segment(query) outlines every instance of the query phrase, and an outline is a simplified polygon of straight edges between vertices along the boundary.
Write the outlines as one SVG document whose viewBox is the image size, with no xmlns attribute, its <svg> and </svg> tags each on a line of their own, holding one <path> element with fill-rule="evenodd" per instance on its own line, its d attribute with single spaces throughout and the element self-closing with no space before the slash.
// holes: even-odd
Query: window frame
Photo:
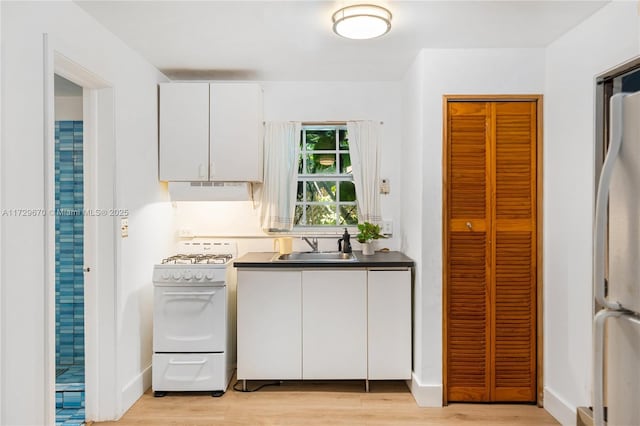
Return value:
<svg viewBox="0 0 640 426">
<path fill-rule="evenodd" d="M 341 155 L 349 155 L 349 160 L 351 154 L 348 148 L 340 149 L 340 131 L 347 131 L 347 125 L 330 123 L 308 124 L 303 123 L 301 128 L 299 153 L 298 154 L 298 164 L 299 170 L 296 185 L 296 195 L 295 208 L 302 207 L 302 214 L 300 218 L 300 224 L 294 223 L 293 231 L 334 231 L 340 229 L 357 227 L 357 223 L 351 224 L 345 223 L 340 225 L 340 208 L 344 206 L 355 207 L 357 212 L 357 201 L 354 188 L 354 201 L 340 201 L 340 182 L 353 182 L 353 173 L 338 173 L 341 167 Z M 332 202 L 312 201 L 307 201 L 307 183 L 312 182 L 328 182 L 336 182 L 336 200 Z M 335 131 L 336 137 L 334 149 L 312 150 L 307 150 L 306 137 L 306 131 Z M 336 157 L 335 173 L 316 173 L 312 174 L 306 173 L 309 154 L 332 154 Z M 335 224 L 323 225 L 322 224 L 306 224 L 307 206 L 329 206 L 335 209 Z M 302 182 L 302 199 L 298 200 L 297 186 Z"/>
</svg>

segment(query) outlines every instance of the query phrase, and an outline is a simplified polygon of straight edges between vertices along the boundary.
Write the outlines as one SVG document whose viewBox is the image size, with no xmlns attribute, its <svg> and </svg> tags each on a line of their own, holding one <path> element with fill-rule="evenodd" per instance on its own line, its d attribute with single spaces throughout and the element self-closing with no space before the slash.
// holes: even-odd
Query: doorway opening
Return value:
<svg viewBox="0 0 640 426">
<path fill-rule="evenodd" d="M 85 422 L 85 346 L 84 307 L 84 203 L 83 92 L 82 87 L 56 74 L 54 78 L 55 110 L 55 146 L 54 150 L 55 162 L 55 264 L 55 367 L 56 424 L 69 425 L 79 425 Z"/>
<path fill-rule="evenodd" d="M 47 424 L 82 424 L 86 421 L 114 420 L 120 415 L 116 369 L 117 340 L 115 311 L 117 287 L 115 221 L 95 214 L 99 206 L 114 206 L 115 190 L 115 172 L 114 91 L 111 83 L 61 53 L 65 45 L 45 35 L 44 99 L 45 103 L 45 166 L 46 210 L 51 212 L 45 221 L 46 255 L 46 358 L 45 415 Z M 75 95 L 80 87 L 79 102 L 70 101 L 77 116 L 61 117 L 55 91 L 57 83 L 68 85 L 61 77 L 71 82 Z M 70 409 L 84 408 L 84 413 L 78 412 L 66 419 L 55 419 L 60 403 Z M 71 273 L 74 289 L 59 291 L 58 284 L 64 279 L 60 272 Z M 56 393 L 56 384 L 67 380 L 75 385 L 63 390 L 83 392 L 69 395 Z M 76 160 L 68 163 L 61 162 L 68 159 Z"/>
</svg>

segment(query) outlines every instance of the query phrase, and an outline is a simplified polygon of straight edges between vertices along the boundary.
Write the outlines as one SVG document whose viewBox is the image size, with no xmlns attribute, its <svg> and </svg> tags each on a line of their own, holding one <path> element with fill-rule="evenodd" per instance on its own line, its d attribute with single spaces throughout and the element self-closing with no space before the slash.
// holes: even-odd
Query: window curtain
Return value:
<svg viewBox="0 0 640 426">
<path fill-rule="evenodd" d="M 269 122 L 265 124 L 264 155 L 264 178 L 261 196 L 261 220 L 262 228 L 266 231 L 284 231 L 293 229 L 298 171 L 299 140 L 301 131 L 301 122 Z"/>
<path fill-rule="evenodd" d="M 380 152 L 380 123 L 371 121 L 359 121 L 355 122 L 347 122 L 350 155 L 357 202 L 359 222 L 381 223 L 379 184 Z"/>
</svg>

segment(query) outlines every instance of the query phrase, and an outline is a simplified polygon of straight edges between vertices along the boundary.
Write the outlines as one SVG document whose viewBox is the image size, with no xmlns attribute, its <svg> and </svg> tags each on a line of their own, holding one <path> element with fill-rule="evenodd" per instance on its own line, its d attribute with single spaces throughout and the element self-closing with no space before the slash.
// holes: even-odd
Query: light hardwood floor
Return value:
<svg viewBox="0 0 640 426">
<path fill-rule="evenodd" d="M 388 425 L 506 425 L 554 425 L 558 424 L 545 410 L 532 405 L 454 404 L 441 408 L 419 408 L 403 381 L 372 381 L 369 394 L 364 392 L 364 381 L 326 382 L 297 382 L 285 381 L 280 386 L 266 387 L 254 393 L 244 393 L 230 390 L 221 398 L 212 398 L 209 393 L 169 393 L 163 398 L 155 398 L 149 389 L 118 422 L 94 423 L 94 425 L 240 425 L 347 425 L 351 426 Z M 264 382 L 249 381 L 249 390 Z"/>
</svg>

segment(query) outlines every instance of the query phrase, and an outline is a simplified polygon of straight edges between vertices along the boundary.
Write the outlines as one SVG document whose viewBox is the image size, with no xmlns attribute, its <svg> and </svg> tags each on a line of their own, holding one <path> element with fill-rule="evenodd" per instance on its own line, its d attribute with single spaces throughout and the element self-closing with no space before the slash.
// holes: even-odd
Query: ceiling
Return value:
<svg viewBox="0 0 640 426">
<path fill-rule="evenodd" d="M 341 6 L 361 2 L 297 0 L 275 1 L 76 1 L 82 8 L 171 79 L 215 79 L 351 81 L 401 80 L 420 48 L 463 48 L 544 47 L 605 5 L 608 1 L 553 0 L 449 1 L 375 1 L 375 3 L 389 8 L 393 14 L 392 29 L 387 35 L 371 40 L 347 40 L 332 33 L 331 14 Z"/>
</svg>

